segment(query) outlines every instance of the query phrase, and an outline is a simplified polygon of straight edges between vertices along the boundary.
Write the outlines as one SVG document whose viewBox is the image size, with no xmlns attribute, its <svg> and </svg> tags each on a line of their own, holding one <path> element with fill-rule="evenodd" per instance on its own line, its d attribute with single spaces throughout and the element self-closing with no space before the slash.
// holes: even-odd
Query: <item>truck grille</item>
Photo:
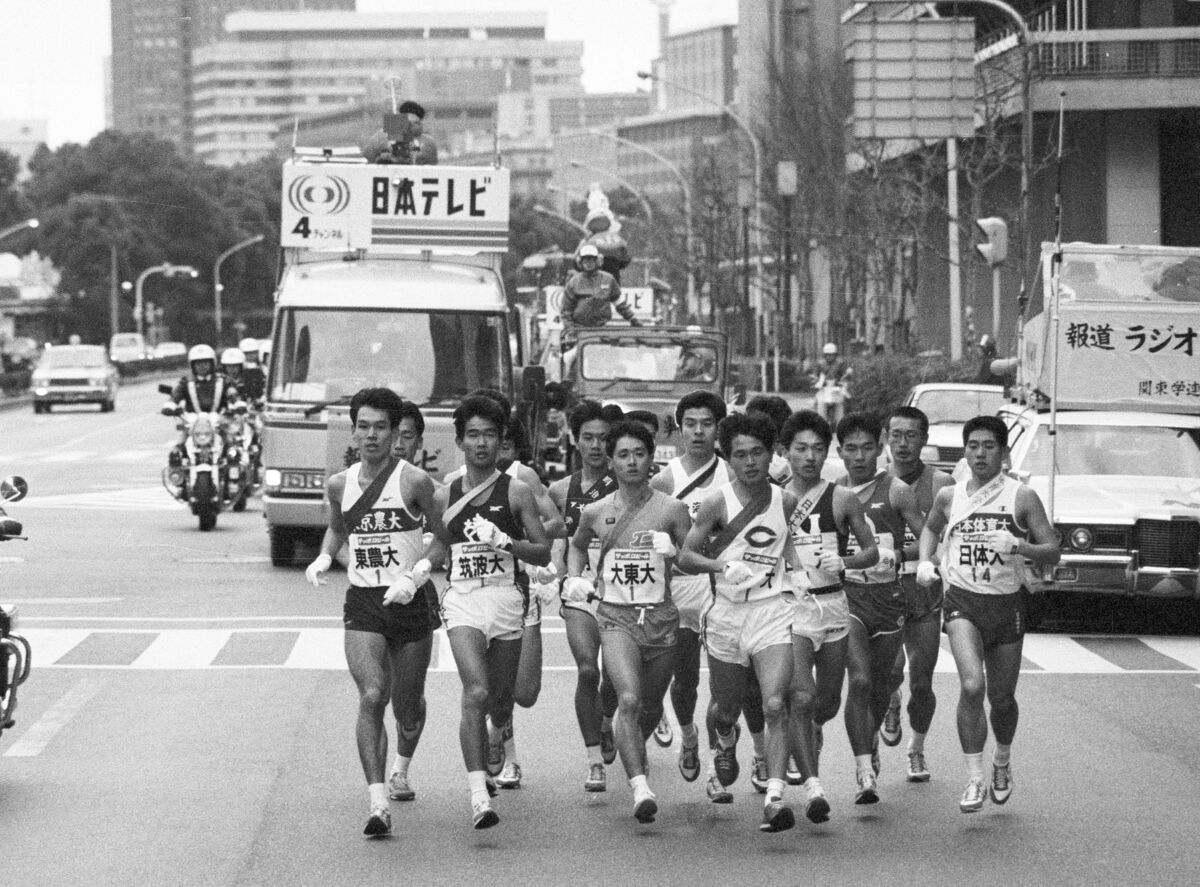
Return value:
<svg viewBox="0 0 1200 887">
<path fill-rule="evenodd" d="M 1110 527 L 1098 526 L 1093 528 L 1094 540 L 1094 549 L 1115 549 L 1125 553 L 1128 546 L 1128 529 L 1124 527 Z"/>
<path fill-rule="evenodd" d="M 1200 522 L 1188 520 L 1171 521 L 1155 520 L 1141 520 L 1136 522 L 1134 530 L 1135 544 L 1140 553 L 1140 560 L 1143 565 L 1170 568 L 1196 568 L 1200 546 Z"/>
<path fill-rule="evenodd" d="M 52 387 L 60 386 L 64 387 L 79 386 L 86 386 L 90 385 L 90 380 L 85 378 L 54 378 L 49 380 L 49 385 Z"/>
<path fill-rule="evenodd" d="M 965 451 L 963 447 L 956 447 L 938 446 L 939 461 L 951 464 L 957 463 L 963 456 Z"/>
</svg>

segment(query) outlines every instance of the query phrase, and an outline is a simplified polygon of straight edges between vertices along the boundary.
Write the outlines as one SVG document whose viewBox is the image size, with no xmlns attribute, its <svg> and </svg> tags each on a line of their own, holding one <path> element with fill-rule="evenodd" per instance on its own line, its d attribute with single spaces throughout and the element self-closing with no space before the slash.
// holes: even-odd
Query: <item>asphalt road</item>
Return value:
<svg viewBox="0 0 1200 887">
<path fill-rule="evenodd" d="M 1100 634 L 1031 634 L 1019 694 L 1023 715 L 1014 752 L 1015 791 L 1009 804 L 966 817 L 956 809 L 964 778 L 952 721 L 957 682 L 945 651 L 934 683 L 941 702 L 927 746 L 933 781 L 911 786 L 902 779 L 903 748 L 885 749 L 879 806 L 853 806 L 853 763 L 840 721 L 828 726 L 822 776 L 834 807 L 831 822 L 770 836 L 757 832 L 761 800 L 742 776 L 733 806 L 713 806 L 675 771 L 674 750 L 651 749 L 651 778 L 662 812 L 654 825 L 638 826 L 631 816 L 631 793 L 614 765 L 605 795 L 583 793 L 584 758 L 571 707 L 574 678 L 559 619 L 547 620 L 544 689 L 535 709 L 518 711 L 515 728 L 526 785 L 497 799 L 501 825 L 484 833 L 470 830 L 465 778 L 457 743 L 459 681 L 440 639 L 428 683 L 429 723 L 413 768 L 418 800 L 392 804 L 394 837 L 370 843 L 361 837 L 367 798 L 352 739 L 356 697 L 341 658 L 340 585 L 314 590 L 304 583 L 301 569 L 272 569 L 257 501 L 243 514 L 223 514 L 210 534 L 163 492 L 157 478 L 174 433 L 151 383 L 124 387 L 113 415 L 82 407 L 41 416 L 11 411 L 0 415 L 0 474 L 20 473 L 30 481 L 30 498 L 8 509 L 25 522 L 31 541 L 0 547 L 0 598 L 19 603 L 23 629 L 34 645 L 34 671 L 22 692 L 16 727 L 0 738 L 0 880 L 5 884 L 354 884 L 399 879 L 416 884 L 519 883 L 690 884 L 817 883 L 1194 884 L 1200 861 L 1195 835 L 1200 779 L 1200 643 L 1195 638 Z"/>
</svg>

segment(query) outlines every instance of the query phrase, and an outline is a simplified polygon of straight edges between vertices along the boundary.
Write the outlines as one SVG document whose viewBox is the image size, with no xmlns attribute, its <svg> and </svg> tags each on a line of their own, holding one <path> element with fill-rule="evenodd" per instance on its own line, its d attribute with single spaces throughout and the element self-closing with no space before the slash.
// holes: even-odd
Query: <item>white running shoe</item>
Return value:
<svg viewBox="0 0 1200 887">
<path fill-rule="evenodd" d="M 990 792 L 992 800 L 996 805 L 1003 805 L 1011 795 L 1013 786 L 1011 763 L 1003 765 L 993 764 Z"/>
<path fill-rule="evenodd" d="M 411 801 L 415 799 L 415 791 L 412 787 L 407 775 L 402 776 L 398 771 L 393 771 L 390 776 L 389 781 L 389 795 L 390 799 L 398 801 Z"/>
<path fill-rule="evenodd" d="M 964 813 L 979 812 L 982 808 L 987 794 L 987 790 L 982 777 L 971 777 L 968 782 L 960 802 L 960 810 Z"/>
<path fill-rule="evenodd" d="M 635 792 L 633 814 L 639 823 L 647 824 L 655 821 L 658 809 L 656 796 L 648 787 Z"/>
<path fill-rule="evenodd" d="M 522 772 L 519 764 L 512 761 L 507 761 L 499 775 L 495 777 L 495 782 L 498 787 L 504 789 L 519 789 L 521 786 Z"/>
<path fill-rule="evenodd" d="M 855 797 L 855 805 L 878 804 L 879 798 L 876 776 L 870 770 L 863 770 L 856 775 L 858 790 Z"/>
<path fill-rule="evenodd" d="M 927 768 L 923 752 L 908 752 L 907 782 L 920 783 L 927 782 L 931 779 L 931 775 Z"/>
</svg>

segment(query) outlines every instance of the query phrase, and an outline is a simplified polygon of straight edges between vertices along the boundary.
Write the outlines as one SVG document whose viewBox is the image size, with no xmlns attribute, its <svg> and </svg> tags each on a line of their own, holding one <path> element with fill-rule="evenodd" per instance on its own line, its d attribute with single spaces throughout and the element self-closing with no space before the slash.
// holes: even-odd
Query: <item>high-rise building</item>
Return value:
<svg viewBox="0 0 1200 887">
<path fill-rule="evenodd" d="M 19 162 L 18 180 L 23 180 L 28 177 L 28 161 L 39 146 L 47 141 L 47 121 L 43 119 L 0 119 L 0 149 L 15 156 Z"/>
<path fill-rule="evenodd" d="M 192 62 L 195 154 L 211 162 L 230 165 L 274 154 L 278 137 L 298 123 L 300 130 L 335 119 L 351 122 L 365 110 L 379 128 L 377 109 L 388 104 L 393 87 L 399 99 L 414 98 L 427 106 L 426 131 L 443 142 L 464 131 L 492 131 L 498 94 L 521 90 L 554 97 L 582 95 L 582 42 L 545 40 L 546 14 L 525 12 L 473 13 L 422 12 L 337 14 L 317 12 L 281 13 L 243 12 L 226 18 L 227 39 L 195 51 Z M 361 126 L 353 126 L 338 139 L 342 145 L 363 134 Z"/>
<path fill-rule="evenodd" d="M 111 0 L 112 41 L 111 74 L 112 91 L 112 125 L 124 132 L 147 132 L 172 141 L 184 151 L 190 151 L 192 85 L 190 67 L 193 50 L 222 39 L 224 17 L 237 10 L 355 10 L 355 0 Z"/>
</svg>

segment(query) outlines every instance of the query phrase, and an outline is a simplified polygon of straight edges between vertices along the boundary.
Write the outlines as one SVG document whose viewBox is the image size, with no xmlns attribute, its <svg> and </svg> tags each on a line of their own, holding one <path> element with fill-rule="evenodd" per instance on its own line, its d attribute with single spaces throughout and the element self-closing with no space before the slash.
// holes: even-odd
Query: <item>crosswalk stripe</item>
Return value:
<svg viewBox="0 0 1200 887">
<path fill-rule="evenodd" d="M 210 664 L 228 641 L 232 633 L 227 630 L 201 629 L 171 629 L 162 631 L 152 642 L 129 666 L 135 669 L 182 669 L 203 668 Z"/>
<path fill-rule="evenodd" d="M 1088 650 L 1067 636 L 1026 634 L 1024 642 L 1023 653 L 1024 657 L 1048 672 L 1101 674 L 1106 673 L 1120 673 L 1122 669 L 1100 656 Z"/>
<path fill-rule="evenodd" d="M 122 628 L 106 627 L 22 628 L 22 633 L 33 647 L 34 668 L 125 668 L 141 670 L 228 668 L 282 668 L 294 670 L 346 670 L 342 627 L 273 627 Z M 1026 634 L 1023 657 L 1034 667 L 1023 669 L 1028 674 L 1071 674 L 1200 673 L 1200 639 L 1151 637 L 1131 638 L 1178 664 L 1177 668 L 1166 667 L 1149 669 L 1125 668 L 1094 652 L 1070 636 Z M 88 660 L 84 650 L 75 650 L 95 633 L 107 637 L 124 634 L 155 635 L 148 645 L 127 664 Z M 220 655 L 230 643 L 261 634 L 292 634 L 295 639 L 283 655 L 278 652 L 267 661 L 225 664 Z M 564 640 L 565 626 L 543 625 L 548 672 L 575 670 Z M 438 672 L 457 672 L 447 632 L 437 630 L 430 670 Z M 944 674 L 955 674 L 955 663 L 948 649 L 943 645 L 934 671 Z"/>
<path fill-rule="evenodd" d="M 131 489 L 28 497 L 21 507 L 34 509 L 41 508 L 83 510 L 155 511 L 177 511 L 187 508 L 185 504 L 175 501 L 161 485 Z"/>
</svg>

